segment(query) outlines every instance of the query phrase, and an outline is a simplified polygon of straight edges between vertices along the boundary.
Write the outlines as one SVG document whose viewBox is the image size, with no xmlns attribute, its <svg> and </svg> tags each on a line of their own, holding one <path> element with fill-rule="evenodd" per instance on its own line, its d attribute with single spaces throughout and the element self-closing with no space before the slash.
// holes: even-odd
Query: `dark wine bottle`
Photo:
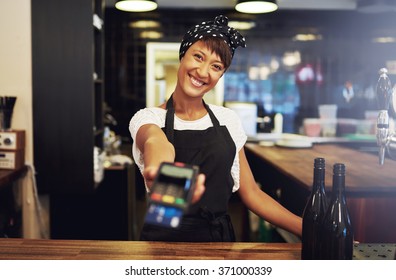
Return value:
<svg viewBox="0 0 396 280">
<path fill-rule="evenodd" d="M 345 165 L 341 163 L 336 163 L 333 167 L 333 183 L 331 199 L 330 203 L 325 215 L 322 226 L 322 236 L 323 240 L 321 254 L 321 259 L 334 260 L 348 260 L 352 259 L 353 253 L 353 230 L 347 205 L 345 191 Z"/>
<path fill-rule="evenodd" d="M 304 209 L 303 215 L 302 244 L 301 259 L 306 260 L 320 259 L 321 243 L 320 232 L 322 223 L 327 209 L 328 204 L 325 191 L 325 158 L 315 158 L 314 163 L 313 181 L 312 190 Z"/>
</svg>

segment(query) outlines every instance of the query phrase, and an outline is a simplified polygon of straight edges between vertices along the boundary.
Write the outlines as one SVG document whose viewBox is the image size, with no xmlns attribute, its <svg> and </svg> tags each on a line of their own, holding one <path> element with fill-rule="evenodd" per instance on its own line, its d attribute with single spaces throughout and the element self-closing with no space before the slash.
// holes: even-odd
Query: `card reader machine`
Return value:
<svg viewBox="0 0 396 280">
<path fill-rule="evenodd" d="M 177 162 L 175 163 L 162 163 L 150 191 L 148 199 L 149 203 L 145 219 L 145 223 L 166 227 L 177 228 L 181 221 L 183 215 L 189 206 L 191 201 L 199 169 L 197 166 Z"/>
</svg>

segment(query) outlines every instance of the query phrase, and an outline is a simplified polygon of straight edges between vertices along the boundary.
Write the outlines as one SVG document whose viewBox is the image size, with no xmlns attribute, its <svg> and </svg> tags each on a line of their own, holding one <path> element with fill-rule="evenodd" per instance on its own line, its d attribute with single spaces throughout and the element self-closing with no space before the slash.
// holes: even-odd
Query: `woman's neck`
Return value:
<svg viewBox="0 0 396 280">
<path fill-rule="evenodd" d="M 173 96 L 173 103 L 175 111 L 175 113 L 180 119 L 185 120 L 193 121 L 201 118 L 207 114 L 207 111 L 204 105 L 203 101 L 201 97 L 196 97 L 198 98 L 180 96 L 180 95 L 174 93 Z"/>
</svg>

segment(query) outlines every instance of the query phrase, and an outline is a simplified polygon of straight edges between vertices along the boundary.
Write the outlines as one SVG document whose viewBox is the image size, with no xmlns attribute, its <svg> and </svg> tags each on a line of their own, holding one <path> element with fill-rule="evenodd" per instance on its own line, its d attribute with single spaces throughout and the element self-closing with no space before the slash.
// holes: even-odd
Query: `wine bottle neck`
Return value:
<svg viewBox="0 0 396 280">
<path fill-rule="evenodd" d="M 339 196 L 344 196 L 345 190 L 345 175 L 333 175 L 333 191 L 334 195 Z"/>
<path fill-rule="evenodd" d="M 325 182 L 325 169 L 321 168 L 318 168 L 314 170 L 314 188 L 323 188 L 324 190 Z"/>
</svg>

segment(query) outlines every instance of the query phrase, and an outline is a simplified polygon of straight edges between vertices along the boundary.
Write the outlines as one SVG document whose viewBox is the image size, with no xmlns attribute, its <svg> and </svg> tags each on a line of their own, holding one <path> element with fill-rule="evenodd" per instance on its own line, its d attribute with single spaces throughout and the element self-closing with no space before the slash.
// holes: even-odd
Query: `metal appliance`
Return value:
<svg viewBox="0 0 396 280">
<path fill-rule="evenodd" d="M 380 75 L 379 79 L 377 83 L 376 91 L 379 107 L 379 111 L 377 119 L 377 131 L 376 133 L 377 143 L 379 147 L 379 164 L 382 165 L 384 164 L 386 152 L 388 153 L 391 158 L 396 159 L 396 132 L 390 130 L 389 125 L 389 117 L 391 112 L 395 116 L 396 108 L 396 98 L 395 87 L 392 87 L 392 84 L 387 74 L 388 72 L 386 68 L 380 68 Z"/>
<path fill-rule="evenodd" d="M 21 168 L 25 163 L 25 130 L 8 130 L 6 131 L 0 131 L 0 169 L 7 169 L 12 170 Z"/>
</svg>

